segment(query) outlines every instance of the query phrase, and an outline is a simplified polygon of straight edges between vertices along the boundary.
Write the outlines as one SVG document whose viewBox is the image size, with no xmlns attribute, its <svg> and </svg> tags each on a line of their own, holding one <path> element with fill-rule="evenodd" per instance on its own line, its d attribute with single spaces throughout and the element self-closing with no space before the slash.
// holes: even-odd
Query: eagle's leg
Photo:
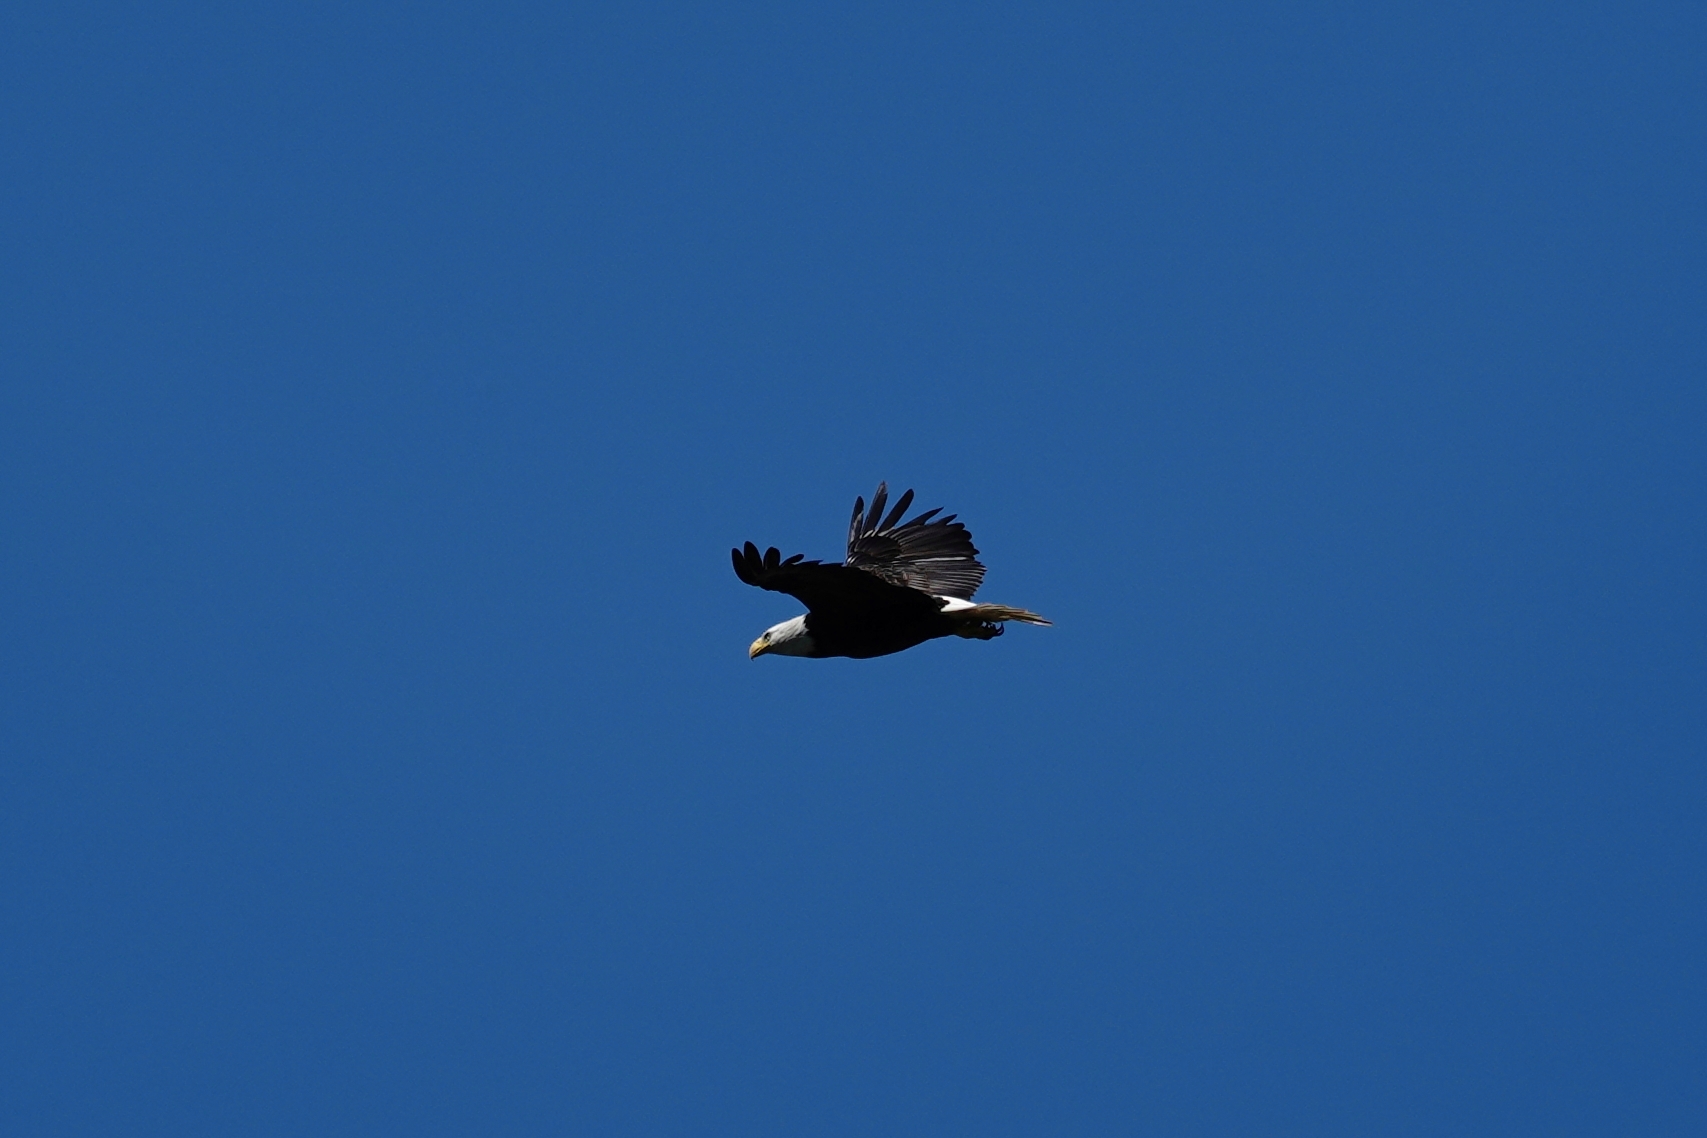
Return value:
<svg viewBox="0 0 1707 1138">
<path fill-rule="evenodd" d="M 965 638 L 988 640 L 1002 635 L 1004 631 L 1004 624 L 992 622 L 979 622 L 981 623 L 961 625 L 954 630 L 956 635 Z"/>
</svg>

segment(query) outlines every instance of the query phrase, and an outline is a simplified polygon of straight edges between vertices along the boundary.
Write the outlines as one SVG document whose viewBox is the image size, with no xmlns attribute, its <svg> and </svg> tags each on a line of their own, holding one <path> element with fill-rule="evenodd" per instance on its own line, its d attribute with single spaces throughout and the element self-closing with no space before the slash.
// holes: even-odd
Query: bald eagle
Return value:
<svg viewBox="0 0 1707 1138">
<path fill-rule="evenodd" d="M 805 561 L 802 553 L 784 559 L 774 546 L 762 554 L 752 542 L 732 551 L 735 574 L 746 584 L 791 595 L 807 605 L 808 612 L 767 629 L 749 648 L 749 658 L 770 654 L 797 656 L 869 658 L 898 652 L 934 638 L 952 635 L 986 641 L 1002 634 L 1006 620 L 1048 626 L 1051 622 L 1025 609 L 970 601 L 986 573 L 965 526 L 933 508 L 897 526 L 915 496 L 909 488 L 886 515 L 887 485 L 881 482 L 867 511 L 864 499 L 856 497 L 843 564 Z"/>
</svg>

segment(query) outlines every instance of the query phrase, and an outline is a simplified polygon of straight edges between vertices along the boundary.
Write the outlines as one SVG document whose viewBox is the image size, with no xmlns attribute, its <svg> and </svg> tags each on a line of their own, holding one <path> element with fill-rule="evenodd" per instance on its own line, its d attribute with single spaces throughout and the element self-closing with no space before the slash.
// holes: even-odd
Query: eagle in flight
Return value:
<svg viewBox="0 0 1707 1138">
<path fill-rule="evenodd" d="M 791 595 L 806 605 L 808 612 L 770 627 L 749 648 L 749 658 L 770 654 L 820 658 L 841 656 L 864 659 L 902 651 L 926 640 L 952 635 L 986 641 L 1002 634 L 1006 620 L 1046 626 L 1052 622 L 1027 609 L 971 602 L 985 574 L 967 528 L 951 515 L 936 519 L 941 508 L 928 510 L 897 526 L 915 496 L 908 489 L 885 516 L 887 485 L 881 482 L 867 511 L 864 499 L 856 497 L 843 564 L 806 561 L 801 553 L 784 559 L 774 546 L 762 554 L 752 542 L 732 551 L 735 574 L 746 584 Z"/>
</svg>

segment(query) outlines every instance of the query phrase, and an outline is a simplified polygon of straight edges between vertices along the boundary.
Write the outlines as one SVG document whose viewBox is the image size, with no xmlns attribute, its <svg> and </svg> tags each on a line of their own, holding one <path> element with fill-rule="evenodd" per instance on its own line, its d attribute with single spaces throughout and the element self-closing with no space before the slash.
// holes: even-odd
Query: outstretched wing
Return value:
<svg viewBox="0 0 1707 1138">
<path fill-rule="evenodd" d="M 761 554 L 753 543 L 747 541 L 743 549 L 731 550 L 735 573 L 743 583 L 797 597 L 810 610 L 886 607 L 929 602 L 906 588 L 855 568 L 806 560 L 800 553 L 784 560 L 774 546 Z"/>
<path fill-rule="evenodd" d="M 955 521 L 956 514 L 936 519 L 941 508 L 929 510 L 898 526 L 897 522 L 915 498 L 912 489 L 905 492 L 885 517 L 884 510 L 887 500 L 886 483 L 880 483 L 867 512 L 863 498 L 857 498 L 850 526 L 845 565 L 900 586 L 933 595 L 970 599 L 981 584 L 986 568 L 976 559 L 977 551 L 964 524 Z"/>
</svg>

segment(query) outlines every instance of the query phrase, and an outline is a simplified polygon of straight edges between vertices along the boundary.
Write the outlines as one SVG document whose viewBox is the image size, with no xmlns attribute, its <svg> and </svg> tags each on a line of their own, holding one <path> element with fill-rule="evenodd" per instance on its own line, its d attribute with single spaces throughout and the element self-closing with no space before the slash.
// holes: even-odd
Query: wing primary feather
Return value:
<svg viewBox="0 0 1707 1138">
<path fill-rule="evenodd" d="M 913 489 L 909 489 L 900 497 L 879 528 L 879 532 L 892 530 L 915 498 Z"/>
<path fill-rule="evenodd" d="M 863 530 L 870 533 L 876 528 L 878 519 L 882 517 L 884 507 L 887 501 L 887 491 L 886 482 L 880 482 L 879 486 L 874 494 L 869 511 L 864 521 Z"/>
<path fill-rule="evenodd" d="M 766 571 L 771 571 L 777 569 L 781 563 L 781 555 L 779 550 L 775 547 L 771 547 L 765 552 L 763 564 Z"/>
</svg>

